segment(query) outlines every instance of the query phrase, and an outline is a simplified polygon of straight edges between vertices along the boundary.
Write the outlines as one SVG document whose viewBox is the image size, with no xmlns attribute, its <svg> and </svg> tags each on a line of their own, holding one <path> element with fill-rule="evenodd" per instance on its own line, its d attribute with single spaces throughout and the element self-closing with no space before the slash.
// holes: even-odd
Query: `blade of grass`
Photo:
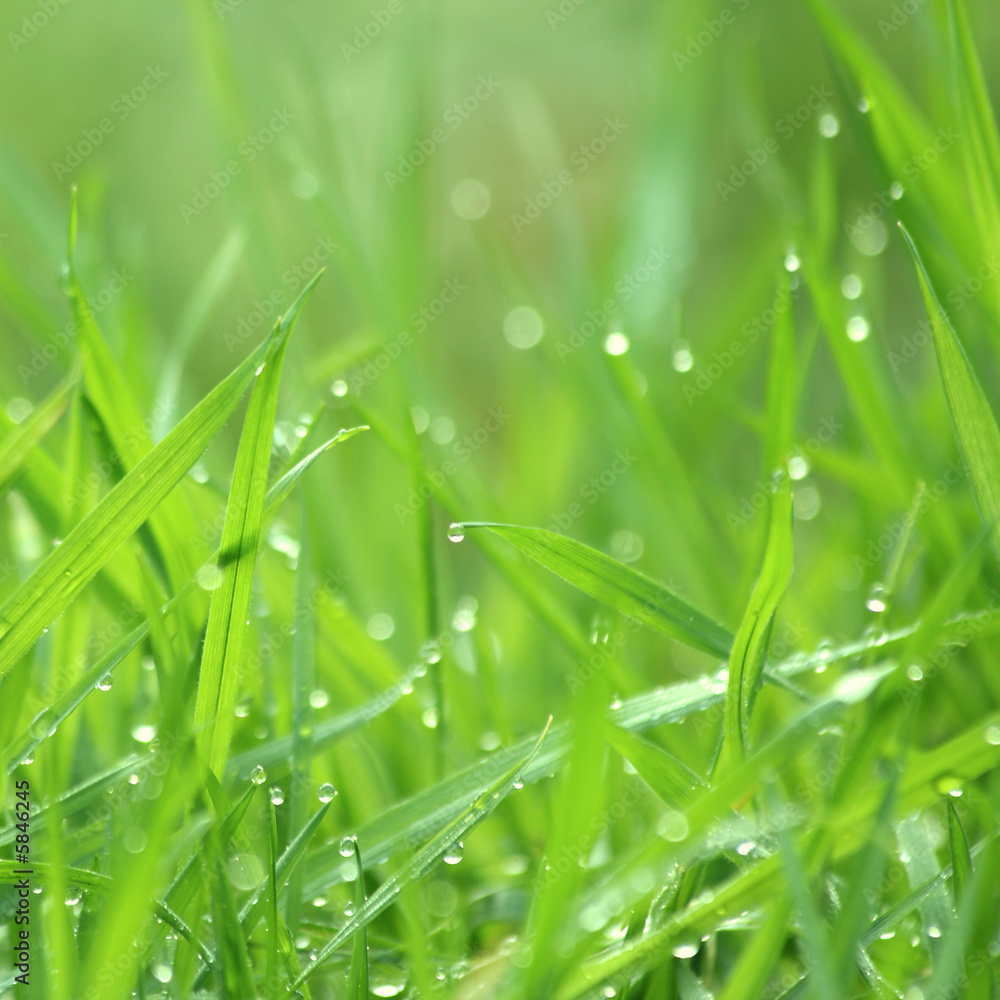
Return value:
<svg viewBox="0 0 1000 1000">
<path fill-rule="evenodd" d="M 195 707 L 195 726 L 199 733 L 199 747 L 215 774 L 224 775 L 233 725 L 233 713 L 239 690 L 240 669 L 248 632 L 250 601 L 261 530 L 281 370 L 290 335 L 298 316 L 320 277 L 322 270 L 311 280 L 275 328 L 274 341 L 262 371 L 258 375 L 244 423 L 225 520 L 219 561 L 223 579 L 212 595 Z"/>
<path fill-rule="evenodd" d="M 966 465 L 982 523 L 991 530 L 994 549 L 1000 557 L 1000 435 L 993 412 L 959 339 L 937 296 L 916 246 L 907 230 L 901 225 L 901 230 L 915 261 L 927 311 L 931 322 L 934 344 L 954 432 Z"/>
<path fill-rule="evenodd" d="M 642 623 L 681 642 L 714 656 L 728 657 L 732 638 L 723 627 L 689 605 L 663 585 L 632 568 L 579 542 L 547 530 L 484 522 L 467 522 L 451 526 L 452 534 L 485 528 L 505 539 L 525 554 L 588 595 Z"/>
<path fill-rule="evenodd" d="M 790 581 L 793 569 L 792 502 L 790 481 L 785 477 L 772 497 L 767 542 L 762 568 L 735 639 L 730 657 L 724 722 L 722 768 L 738 764 L 744 758 L 751 714 L 762 681 L 771 627 L 778 605 Z"/>
<path fill-rule="evenodd" d="M 369 967 L 367 933 L 367 925 L 359 928 L 355 933 L 352 948 L 352 954 L 347 993 L 347 1000 L 369 1000 Z M 364 883 L 364 872 L 359 847 L 355 839 L 353 844 L 357 875 L 355 890 L 355 911 L 360 912 L 366 904 L 366 897 Z"/>
<path fill-rule="evenodd" d="M 90 511 L 0 608 L 0 678 L 7 674 L 37 640 L 47 626 L 62 613 L 108 560 L 145 521 L 192 466 L 230 416 L 271 346 L 270 339 L 259 347 L 196 406 L 193 410 Z"/>
<path fill-rule="evenodd" d="M 318 953 L 316 959 L 307 966 L 291 986 L 288 997 L 312 975 L 337 949 L 388 907 L 404 889 L 424 876 L 450 847 L 462 840 L 466 833 L 492 813 L 503 799 L 515 788 L 527 768 L 539 751 L 551 725 L 551 717 L 541 735 L 526 756 L 484 792 L 460 815 L 415 853 L 394 876 L 382 884 L 366 902 Z"/>
</svg>

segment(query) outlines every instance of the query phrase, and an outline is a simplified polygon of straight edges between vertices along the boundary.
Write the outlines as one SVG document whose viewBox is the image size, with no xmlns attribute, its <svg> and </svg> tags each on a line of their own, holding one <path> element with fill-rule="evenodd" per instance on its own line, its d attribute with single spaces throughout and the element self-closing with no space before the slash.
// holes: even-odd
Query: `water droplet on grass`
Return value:
<svg viewBox="0 0 1000 1000">
<path fill-rule="evenodd" d="M 443 856 L 443 861 L 449 865 L 456 865 L 460 863 L 463 858 L 464 852 L 464 848 L 462 842 L 456 842 L 449 847 L 445 852 Z"/>
<path fill-rule="evenodd" d="M 265 770 L 261 765 L 257 765 L 250 771 L 250 780 L 254 785 L 259 786 L 263 785 L 267 779 L 267 774 Z"/>
<path fill-rule="evenodd" d="M 337 790 L 332 784 L 327 782 L 320 785 L 317 793 L 320 802 L 325 804 L 331 802 L 338 794 Z"/>
<path fill-rule="evenodd" d="M 465 531 L 463 526 L 458 523 L 452 523 L 447 530 L 447 536 L 449 540 L 455 543 L 459 543 L 463 541 L 465 537 Z"/>
</svg>

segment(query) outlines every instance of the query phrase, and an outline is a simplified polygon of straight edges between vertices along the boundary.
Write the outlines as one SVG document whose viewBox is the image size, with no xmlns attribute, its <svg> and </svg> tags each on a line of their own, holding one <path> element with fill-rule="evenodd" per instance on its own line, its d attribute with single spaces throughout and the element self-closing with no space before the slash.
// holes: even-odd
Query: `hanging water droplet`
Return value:
<svg viewBox="0 0 1000 1000">
<path fill-rule="evenodd" d="M 441 661 L 441 648 L 440 641 L 436 639 L 431 639 L 424 643 L 420 650 L 420 655 L 421 659 L 424 664 L 435 664 Z M 416 676 L 424 676 L 421 672 Z M 414 671 L 416 674 L 416 667 Z"/>
<path fill-rule="evenodd" d="M 263 766 L 257 765 L 250 771 L 250 780 L 254 785 L 259 786 L 263 785 L 267 779 L 267 774 Z"/>
<path fill-rule="evenodd" d="M 324 689 L 316 689 L 309 694 L 309 703 L 312 708 L 319 709 L 325 708 L 329 701 L 329 695 Z"/>
<path fill-rule="evenodd" d="M 331 802 L 338 794 L 337 790 L 331 783 L 327 782 L 320 785 L 317 793 L 320 802 L 325 804 Z"/>
<path fill-rule="evenodd" d="M 901 184 L 897 181 L 894 181 L 890 187 L 890 195 L 895 200 L 899 200 L 903 197 L 905 190 Z"/>
<path fill-rule="evenodd" d="M 339 397 L 347 396 L 348 388 L 347 382 L 342 379 L 336 379 L 331 386 L 331 391 L 334 396 Z"/>
<path fill-rule="evenodd" d="M 350 858 L 354 856 L 354 850 L 355 838 L 351 836 L 346 836 L 341 841 L 338 849 L 341 856 L 345 858 Z"/>
<path fill-rule="evenodd" d="M 941 937 L 941 930 L 939 926 L 935 924 L 929 924 L 926 929 L 928 937 L 936 939 Z"/>
<path fill-rule="evenodd" d="M 748 856 L 753 850 L 755 846 L 752 841 L 746 841 L 739 844 L 736 849 L 738 854 L 742 856 Z"/>
<path fill-rule="evenodd" d="M 447 530 L 447 536 L 449 540 L 455 543 L 459 543 L 463 541 L 465 537 L 464 527 L 458 523 L 452 523 Z"/>
<path fill-rule="evenodd" d="M 854 342 L 861 342 L 867 339 L 869 335 L 870 329 L 868 322 L 863 316 L 856 315 L 849 318 L 846 327 L 847 337 Z"/>
<path fill-rule="evenodd" d="M 784 259 L 784 267 L 789 273 L 799 271 L 801 264 L 801 262 L 798 256 L 793 252 L 789 252 Z"/>
<path fill-rule="evenodd" d="M 693 366 L 693 356 L 687 341 L 682 339 L 674 342 L 672 354 L 672 365 L 675 370 L 680 373 L 690 371 Z"/>
<path fill-rule="evenodd" d="M 907 667 L 906 674 L 911 681 L 918 682 L 923 679 L 923 672 L 921 668 L 918 664 L 912 664 Z"/>
<path fill-rule="evenodd" d="M 146 724 L 135 726 L 132 730 L 132 737 L 138 742 L 145 744 L 150 743 L 155 737 L 157 731 L 155 725 Z"/>
<path fill-rule="evenodd" d="M 829 112 L 822 115 L 819 120 L 818 126 L 820 134 L 826 138 L 833 138 L 840 132 L 840 125 L 836 116 Z"/>
<path fill-rule="evenodd" d="M 684 813 L 673 810 L 669 810 L 661 816 L 656 825 L 656 832 L 663 839 L 672 842 L 680 842 L 686 838 L 690 830 L 689 822 Z"/>
<path fill-rule="evenodd" d="M 276 806 L 283 804 L 285 796 L 283 791 L 279 786 L 274 786 L 269 789 L 268 795 L 271 803 Z"/>
<path fill-rule="evenodd" d="M 82 891 L 78 888 L 74 886 L 69 886 L 66 891 L 65 900 L 65 905 L 70 906 L 75 906 L 82 900 Z"/>
<path fill-rule="evenodd" d="M 422 723 L 428 728 L 434 729 L 438 726 L 439 720 L 437 709 L 433 706 L 426 708 L 422 715 Z"/>
<path fill-rule="evenodd" d="M 690 959 L 697 955 L 701 945 L 700 939 L 684 939 L 676 942 L 671 949 L 673 955 L 679 959 Z"/>
<path fill-rule="evenodd" d="M 629 338 L 623 333 L 619 332 L 612 332 L 606 338 L 604 344 L 604 349 L 607 354 L 613 356 L 617 356 L 624 355 L 629 350 L 630 344 Z"/>
<path fill-rule="evenodd" d="M 984 736 L 987 743 L 991 745 L 1000 745 L 1000 727 L 995 726 L 991 726 L 986 729 Z"/>
<path fill-rule="evenodd" d="M 443 856 L 443 861 L 449 865 L 456 865 L 461 862 L 464 852 L 464 848 L 462 842 L 455 842 L 446 850 Z"/>
<path fill-rule="evenodd" d="M 112 675 L 108 673 L 98 680 L 95 689 L 106 692 L 111 689 L 113 681 Z"/>
<path fill-rule="evenodd" d="M 863 286 L 860 278 L 854 274 L 848 274 L 843 279 L 841 285 L 842 294 L 849 300 L 855 300 L 860 296 Z"/>
<path fill-rule="evenodd" d="M 858 99 L 857 106 L 859 111 L 864 114 L 869 112 L 870 108 L 870 103 L 866 97 L 863 96 Z"/>
<path fill-rule="evenodd" d="M 870 589 L 866 602 L 866 606 L 868 610 L 874 613 L 881 613 L 886 610 L 889 594 L 885 587 L 880 583 L 874 583 Z"/>
<path fill-rule="evenodd" d="M 356 912 L 356 907 L 353 901 L 349 900 L 344 906 L 343 910 L 345 917 L 350 918 L 354 916 Z"/>
<path fill-rule="evenodd" d="M 523 789 L 524 785 L 524 781 L 519 778 L 514 781 L 512 786 L 515 790 L 519 790 Z"/>
</svg>

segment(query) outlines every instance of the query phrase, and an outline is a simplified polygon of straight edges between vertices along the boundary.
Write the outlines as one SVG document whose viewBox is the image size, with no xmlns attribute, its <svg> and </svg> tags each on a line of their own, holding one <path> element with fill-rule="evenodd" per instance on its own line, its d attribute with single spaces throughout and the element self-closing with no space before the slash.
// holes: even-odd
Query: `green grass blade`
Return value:
<svg viewBox="0 0 1000 1000">
<path fill-rule="evenodd" d="M 307 506 L 300 491 L 300 546 L 296 582 L 295 607 L 295 631 L 292 642 L 292 774 L 289 808 L 289 832 L 293 837 L 307 821 L 312 782 L 313 712 L 308 699 L 315 686 L 315 616 L 313 604 L 312 554 Z M 286 901 L 285 917 L 290 930 L 294 934 L 298 926 L 302 902 L 302 870 L 299 866 L 292 875 Z"/>
<path fill-rule="evenodd" d="M 739 763 L 744 756 L 750 718 L 756 697 L 762 681 L 771 625 L 779 603 L 790 581 L 793 569 L 792 502 L 790 483 L 785 477 L 772 498 L 767 544 L 761 571 L 735 639 L 730 657 L 723 739 L 723 758 L 731 764 Z"/>
<path fill-rule="evenodd" d="M 74 600 L 92 578 L 145 521 L 192 466 L 230 416 L 269 350 L 270 342 L 262 344 L 224 380 L 220 383 L 88 513 L 32 574 L 0 608 L 0 678 L 5 676 L 38 639 L 46 627 Z"/>
<path fill-rule="evenodd" d="M 67 405 L 72 391 L 79 379 L 78 374 L 73 374 L 60 382 L 44 401 L 20 424 L 16 425 L 0 442 L 0 500 L 8 492 L 33 448 L 39 443 L 60 418 Z"/>
<path fill-rule="evenodd" d="M 98 681 L 112 673 L 125 656 L 139 645 L 149 633 L 149 621 L 144 621 L 123 638 L 114 648 L 93 664 L 62 694 L 49 705 L 39 711 L 28 726 L 0 753 L 0 762 L 10 774 L 20 761 L 31 754 L 41 743 L 55 732 L 63 721 L 93 692 Z M 342 431 L 304 457 L 271 486 L 265 499 L 263 526 L 269 524 L 300 478 L 318 457 L 338 443 L 348 439 L 366 428 L 359 427 Z M 326 721 L 318 732 L 318 738 L 325 745 L 380 713 L 373 704 L 369 710 L 359 709 L 349 722 L 341 718 Z M 279 740 L 277 756 L 269 756 L 266 750 L 277 745 L 272 740 L 246 768 L 247 772 L 257 762 L 267 764 L 288 756 L 284 743 Z M 165 617 L 192 590 L 195 585 L 193 577 L 160 611 Z M 396 702 L 401 692 L 395 692 L 396 697 L 381 696 L 384 703 L 376 706 L 384 711 Z M 211 559 L 218 559 L 218 549 Z"/>
<path fill-rule="evenodd" d="M 630 762 L 639 774 L 662 800 L 673 808 L 684 808 L 704 786 L 704 781 L 699 775 L 668 751 L 620 727 L 609 725 L 605 729 L 608 742 L 614 749 Z"/>
<path fill-rule="evenodd" d="M 933 333 L 933 339 L 954 433 L 967 468 L 982 524 L 991 530 L 994 549 L 1000 556 L 1000 434 L 994 414 L 959 339 L 935 292 L 918 250 L 906 229 L 900 226 L 914 259 Z"/>
<path fill-rule="evenodd" d="M 424 876 L 450 847 L 462 839 L 468 831 L 490 815 L 504 798 L 512 791 L 541 747 L 551 724 L 551 719 L 527 755 L 478 797 L 464 812 L 417 851 L 394 876 L 382 884 L 359 911 L 328 942 L 292 985 L 288 997 L 313 974 L 332 954 L 361 928 L 366 926 L 392 903 L 404 889 Z"/>
<path fill-rule="evenodd" d="M 952 861 L 953 881 L 953 895 L 956 907 L 960 906 L 972 879 L 972 862 L 966 835 L 953 800 L 948 796 L 947 801 L 949 846 Z"/>
<path fill-rule="evenodd" d="M 233 725 L 233 711 L 238 696 L 240 669 L 247 637 L 251 594 L 261 531 L 281 369 L 289 337 L 301 310 L 323 272 L 314 277 L 276 327 L 273 345 L 255 386 L 244 423 L 223 530 L 220 558 L 222 581 L 213 592 L 201 664 L 195 712 L 195 726 L 199 733 L 199 747 L 215 774 L 224 775 Z"/>
<path fill-rule="evenodd" d="M 508 541 L 525 554 L 588 595 L 646 625 L 694 648 L 718 657 L 728 657 L 732 638 L 723 627 L 689 605 L 663 585 L 626 565 L 577 541 L 547 530 L 491 523 L 470 522 L 453 526 L 452 532 L 486 528 Z"/>
<path fill-rule="evenodd" d="M 347 1000 L 369 1000 L 369 967 L 367 933 L 367 924 L 356 931 L 352 947 L 352 954 L 347 993 Z M 355 910 L 360 913 L 366 902 L 366 897 L 364 885 L 364 872 L 359 848 L 356 839 L 353 844 L 357 873 L 355 888 Z"/>
</svg>

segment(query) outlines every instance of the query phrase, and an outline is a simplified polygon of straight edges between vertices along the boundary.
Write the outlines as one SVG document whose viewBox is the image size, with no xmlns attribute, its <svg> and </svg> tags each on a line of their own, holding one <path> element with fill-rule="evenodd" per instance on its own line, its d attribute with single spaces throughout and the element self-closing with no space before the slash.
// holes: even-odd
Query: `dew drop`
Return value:
<svg viewBox="0 0 1000 1000">
<path fill-rule="evenodd" d="M 927 928 L 927 935 L 928 937 L 936 939 L 941 937 L 941 930 L 939 926 L 935 924 L 930 924 Z"/>
<path fill-rule="evenodd" d="M 619 332 L 612 332 L 606 338 L 604 344 L 604 349 L 607 354 L 613 356 L 617 356 L 624 355 L 629 350 L 630 344 L 629 338 L 623 333 Z"/>
<path fill-rule="evenodd" d="M 738 854 L 742 856 L 748 856 L 753 851 L 755 844 L 750 841 L 746 841 L 739 844 L 736 849 Z"/>
<path fill-rule="evenodd" d="M 312 708 L 319 709 L 325 708 L 329 701 L 329 695 L 324 689 L 314 689 L 309 696 L 309 703 Z"/>
<path fill-rule="evenodd" d="M 885 612 L 889 595 L 885 587 L 880 583 L 873 583 L 865 603 L 868 610 L 876 614 Z"/>
<path fill-rule="evenodd" d="M 336 379 L 331 386 L 331 391 L 334 396 L 339 397 L 343 397 L 347 395 L 348 391 L 348 387 L 347 382 L 342 379 Z"/>
<path fill-rule="evenodd" d="M 860 278 L 854 274 L 848 274 L 843 279 L 841 285 L 842 294 L 849 300 L 855 300 L 860 296 L 863 286 Z"/>
<path fill-rule="evenodd" d="M 156 737 L 156 728 L 154 725 L 146 724 L 137 726 L 132 729 L 132 737 L 138 742 L 145 744 L 149 743 Z"/>
<path fill-rule="evenodd" d="M 671 950 L 673 955 L 679 959 L 689 959 L 694 957 L 700 949 L 701 940 L 680 940 L 675 943 Z"/>
<path fill-rule="evenodd" d="M 443 856 L 443 861 L 449 865 L 456 865 L 460 863 L 463 857 L 464 851 L 462 842 L 455 842 L 446 850 Z"/>
<path fill-rule="evenodd" d="M 914 682 L 918 682 L 923 679 L 923 672 L 921 668 L 918 664 L 912 664 L 906 668 L 906 672 L 909 679 Z"/>
<path fill-rule="evenodd" d="M 350 858 L 354 856 L 355 837 L 347 836 L 341 840 L 338 850 L 340 855 L 345 858 Z"/>
<path fill-rule="evenodd" d="M 799 257 L 793 252 L 789 252 L 784 259 L 784 266 L 787 271 L 791 273 L 798 271 L 802 265 Z"/>
<path fill-rule="evenodd" d="M 870 328 L 868 322 L 863 316 L 855 315 L 848 320 L 846 327 L 847 337 L 854 342 L 861 342 L 867 339 L 870 332 Z"/>
<path fill-rule="evenodd" d="M 987 743 L 991 745 L 1000 745 L 1000 727 L 995 726 L 991 726 L 986 729 L 984 736 Z"/>
<path fill-rule="evenodd" d="M 106 692 L 111 689 L 113 681 L 112 675 L 108 673 L 98 680 L 95 689 Z"/>
<path fill-rule="evenodd" d="M 447 536 L 449 540 L 455 543 L 459 543 L 463 541 L 465 537 L 464 527 L 458 523 L 452 523 L 447 530 Z"/>
<path fill-rule="evenodd" d="M 250 771 L 250 781 L 256 786 L 260 786 L 264 784 L 267 779 L 267 774 L 265 770 L 261 765 L 257 765 Z"/>
<path fill-rule="evenodd" d="M 693 366 L 693 356 L 688 343 L 684 340 L 678 340 L 673 344 L 672 361 L 673 368 L 678 372 L 683 373 L 691 370 Z"/>
<path fill-rule="evenodd" d="M 437 709 L 432 706 L 426 709 L 422 715 L 422 721 L 425 727 L 432 729 L 436 728 L 438 726 L 439 720 Z"/>
<path fill-rule="evenodd" d="M 686 838 L 690 830 L 689 822 L 684 814 L 678 811 L 670 810 L 662 815 L 656 824 L 656 832 L 663 839 L 672 842 L 680 842 Z"/>
<path fill-rule="evenodd" d="M 327 782 L 320 785 L 317 793 L 320 802 L 325 804 L 331 802 L 338 794 L 337 790 L 331 783 Z"/>
<path fill-rule="evenodd" d="M 819 131 L 822 136 L 826 138 L 833 138 L 840 132 L 840 124 L 836 116 L 831 113 L 825 113 L 820 117 L 818 125 Z"/>
<path fill-rule="evenodd" d="M 65 905 L 70 906 L 75 906 L 82 900 L 82 891 L 78 888 L 74 886 L 67 887 L 65 898 Z"/>
<path fill-rule="evenodd" d="M 274 786 L 269 789 L 269 799 L 272 804 L 276 806 L 283 804 L 285 798 L 284 793 L 281 788 L 277 786 Z"/>
<path fill-rule="evenodd" d="M 353 901 L 348 901 L 344 906 L 343 910 L 345 917 L 353 917 L 356 911 L 356 907 Z"/>
</svg>

